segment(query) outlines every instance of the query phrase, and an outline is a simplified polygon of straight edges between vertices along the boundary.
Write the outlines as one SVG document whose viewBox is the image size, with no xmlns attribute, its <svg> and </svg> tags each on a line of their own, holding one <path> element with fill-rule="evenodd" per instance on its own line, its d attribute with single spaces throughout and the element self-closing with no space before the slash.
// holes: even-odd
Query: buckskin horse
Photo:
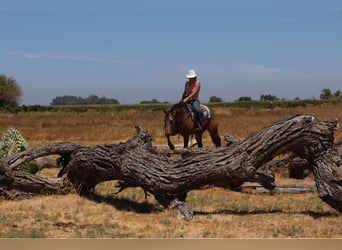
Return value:
<svg viewBox="0 0 342 250">
<path fill-rule="evenodd" d="M 184 143 L 184 148 L 188 148 L 189 136 L 191 135 L 195 135 L 196 141 L 199 148 L 203 147 L 202 139 L 202 135 L 205 130 L 208 130 L 213 143 L 217 147 L 221 147 L 221 141 L 220 137 L 218 133 L 218 126 L 217 122 L 215 118 L 215 113 L 206 106 L 201 104 L 201 109 L 203 112 L 203 116 L 204 130 L 199 130 L 197 126 L 197 121 L 195 117 L 194 112 L 188 104 L 181 102 L 175 104 L 168 110 L 164 110 L 165 115 L 164 122 L 164 129 L 165 135 L 167 139 L 168 145 L 171 150 L 175 149 L 174 145 L 171 141 L 170 137 L 179 134 L 183 137 Z"/>
</svg>

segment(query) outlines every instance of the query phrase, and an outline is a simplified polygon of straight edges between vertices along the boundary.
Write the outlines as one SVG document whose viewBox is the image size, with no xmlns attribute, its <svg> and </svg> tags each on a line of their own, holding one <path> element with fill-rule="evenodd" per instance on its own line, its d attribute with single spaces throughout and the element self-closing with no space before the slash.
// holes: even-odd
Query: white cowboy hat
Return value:
<svg viewBox="0 0 342 250">
<path fill-rule="evenodd" d="M 190 69 L 187 75 L 186 73 L 187 78 L 193 78 L 197 77 L 197 75 L 195 71 L 191 69 L 191 71 Z"/>
</svg>

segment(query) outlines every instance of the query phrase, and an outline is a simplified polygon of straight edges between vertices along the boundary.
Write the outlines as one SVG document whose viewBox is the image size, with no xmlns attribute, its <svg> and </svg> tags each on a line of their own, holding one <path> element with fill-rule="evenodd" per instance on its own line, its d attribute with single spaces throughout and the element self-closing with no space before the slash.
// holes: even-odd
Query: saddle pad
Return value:
<svg viewBox="0 0 342 250">
<path fill-rule="evenodd" d="M 211 118 L 211 114 L 210 109 L 206 106 L 202 104 L 200 104 L 201 111 L 203 112 L 203 115 L 205 119 L 209 119 Z"/>
</svg>

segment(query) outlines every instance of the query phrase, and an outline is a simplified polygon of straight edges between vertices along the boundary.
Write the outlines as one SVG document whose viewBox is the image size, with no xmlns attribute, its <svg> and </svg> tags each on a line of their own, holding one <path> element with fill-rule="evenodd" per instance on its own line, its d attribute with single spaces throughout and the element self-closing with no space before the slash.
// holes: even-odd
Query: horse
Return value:
<svg viewBox="0 0 342 250">
<path fill-rule="evenodd" d="M 201 110 L 203 110 L 203 121 L 204 129 L 202 130 L 198 129 L 196 116 L 194 111 L 191 105 L 183 102 L 175 103 L 169 110 L 164 110 L 165 115 L 164 120 L 164 132 L 167 139 L 168 145 L 171 150 L 175 150 L 175 147 L 171 141 L 170 137 L 179 134 L 183 137 L 184 144 L 184 148 L 188 148 L 189 136 L 194 134 L 196 139 L 197 144 L 199 148 L 203 147 L 202 139 L 202 135 L 205 130 L 208 130 L 213 143 L 217 147 L 221 147 L 221 141 L 220 137 L 218 133 L 218 125 L 216 120 L 215 113 L 206 106 L 201 104 Z"/>
</svg>

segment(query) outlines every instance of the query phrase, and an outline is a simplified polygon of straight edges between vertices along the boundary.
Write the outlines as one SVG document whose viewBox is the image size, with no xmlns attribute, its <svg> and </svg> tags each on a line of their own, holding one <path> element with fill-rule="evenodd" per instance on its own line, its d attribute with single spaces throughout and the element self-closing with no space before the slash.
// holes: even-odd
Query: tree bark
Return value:
<svg viewBox="0 0 342 250">
<path fill-rule="evenodd" d="M 75 193 L 76 191 L 74 186 L 65 176 L 60 178 L 50 179 L 45 178 L 31 174 L 21 171 L 14 171 L 10 169 L 7 162 L 3 161 L 0 161 L 0 197 L 9 200 L 28 198 L 35 195 L 39 195 L 64 194 Z"/>
<path fill-rule="evenodd" d="M 119 180 L 122 187 L 141 187 L 146 191 L 154 195 L 157 201 L 165 207 L 177 207 L 179 211 L 178 215 L 189 221 L 192 217 L 191 205 L 185 203 L 187 193 L 204 185 L 212 185 L 237 187 L 247 181 L 254 181 L 269 189 L 274 188 L 274 175 L 258 171 L 262 166 L 277 156 L 284 153 L 293 152 L 302 158 L 307 160 L 312 166 L 319 197 L 331 206 L 340 212 L 342 211 L 342 160 L 334 144 L 334 132 L 337 128 L 338 124 L 336 120 L 328 121 L 318 121 L 315 117 L 307 115 L 297 115 L 276 122 L 251 135 L 242 141 L 236 141 L 232 146 L 213 149 L 203 153 L 175 160 L 159 152 L 152 144 L 152 138 L 150 134 L 140 127 L 136 127 L 137 133 L 133 138 L 124 143 L 87 147 L 71 143 L 57 143 L 19 153 L 9 157 L 1 164 L 1 175 L 6 181 L 1 181 L 0 191 L 15 189 L 26 190 L 32 193 L 40 193 L 42 187 L 53 185 L 52 190 L 57 190 L 61 193 L 64 186 L 73 186 L 78 192 L 82 194 L 101 182 L 111 180 Z M 31 176 L 32 180 L 23 184 L 19 182 L 24 178 L 15 175 L 12 169 L 26 161 L 49 154 L 60 154 L 65 158 L 64 165 L 57 178 L 52 183 L 36 186 L 42 181 Z M 27 188 L 32 185 L 32 190 Z M 10 178 L 6 179 L 7 174 Z"/>
<path fill-rule="evenodd" d="M 315 186 L 313 185 L 278 185 L 280 186 L 276 186 L 273 190 L 269 190 L 264 188 L 260 186 L 256 186 L 255 189 L 255 193 L 258 194 L 265 194 L 286 193 L 294 193 L 292 194 L 301 193 L 314 192 L 317 190 Z"/>
</svg>

